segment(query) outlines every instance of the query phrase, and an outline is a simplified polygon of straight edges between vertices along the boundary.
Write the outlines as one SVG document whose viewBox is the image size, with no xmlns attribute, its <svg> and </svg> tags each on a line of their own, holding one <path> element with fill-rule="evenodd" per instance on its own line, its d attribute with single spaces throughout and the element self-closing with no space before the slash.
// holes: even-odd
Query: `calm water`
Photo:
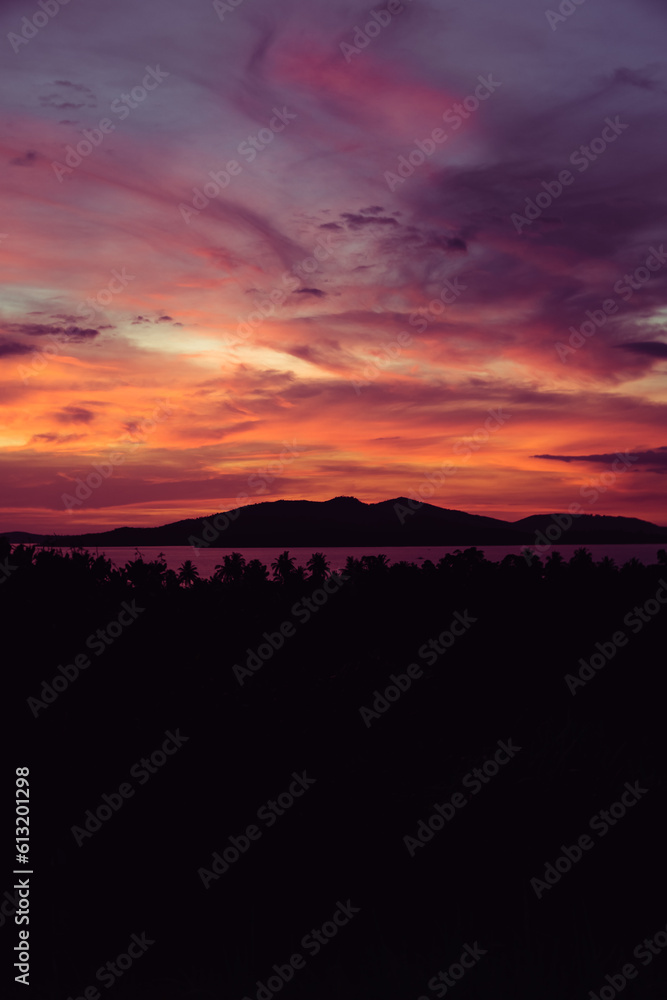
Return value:
<svg viewBox="0 0 667 1000">
<path fill-rule="evenodd" d="M 458 546 L 407 546 L 403 547 L 338 547 L 321 549 L 329 561 L 332 570 L 343 570 L 348 554 L 358 558 L 364 555 L 385 554 L 391 563 L 403 560 L 419 565 L 427 558 L 435 563 L 446 554 L 455 552 Z M 211 576 L 216 567 L 231 550 L 222 548 L 194 549 L 190 546 L 152 547 L 139 547 L 141 557 L 147 561 L 155 559 L 160 552 L 164 553 L 168 568 L 176 570 L 189 558 L 198 569 L 200 577 L 207 578 Z M 667 546 L 656 544 L 611 545 L 586 545 L 596 562 L 609 555 L 620 566 L 634 557 L 646 564 L 657 564 L 657 550 Z M 89 550 L 94 553 L 104 554 L 118 568 L 136 557 L 137 549 L 130 547 L 111 547 Z M 247 561 L 258 559 L 270 569 L 272 563 L 280 553 L 284 551 L 284 547 L 271 548 L 237 548 Z M 480 546 L 489 560 L 499 562 L 508 554 L 520 554 L 523 546 Z M 297 566 L 305 566 L 315 548 L 304 548 L 291 548 L 289 551 Z M 552 547 L 569 560 L 579 546 L 573 545 L 557 545 Z M 549 552 L 545 552 L 542 558 L 543 562 Z"/>
</svg>

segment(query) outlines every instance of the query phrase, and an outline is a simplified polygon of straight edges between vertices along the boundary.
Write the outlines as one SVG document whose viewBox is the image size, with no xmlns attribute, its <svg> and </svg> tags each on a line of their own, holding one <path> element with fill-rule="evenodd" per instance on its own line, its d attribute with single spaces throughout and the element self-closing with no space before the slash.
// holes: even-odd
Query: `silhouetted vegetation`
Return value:
<svg viewBox="0 0 667 1000">
<path fill-rule="evenodd" d="M 10 568 L 0 591 L 4 635 L 17 638 L 18 652 L 5 664 L 6 692 L 21 716 L 15 758 L 31 754 L 36 800 L 50 803 L 34 826 L 43 895 L 55 901 L 58 917 L 41 946 L 51 955 L 53 996 L 78 996 L 95 975 L 79 983 L 70 942 L 89 955 L 99 954 L 98 920 L 117 927 L 119 940 L 143 929 L 159 943 L 115 989 L 119 997 L 255 997 L 255 984 L 298 950 L 302 936 L 328 918 L 338 899 L 360 906 L 344 944 L 333 942 L 284 988 L 285 1000 L 418 997 L 431 976 L 457 959 L 464 943 L 478 941 L 489 953 L 470 976 L 469 996 L 548 999 L 596 990 L 645 936 L 665 926 L 661 899 L 646 899 L 645 888 L 661 879 L 665 866 L 661 776 L 665 746 L 661 684 L 664 672 L 667 604 L 634 631 L 623 618 L 655 597 L 667 572 L 664 549 L 649 566 L 630 558 L 622 567 L 580 548 L 568 563 L 555 550 L 543 561 L 512 555 L 494 564 L 476 547 L 417 565 L 380 556 L 348 557 L 339 587 L 321 551 L 300 568 L 286 551 L 269 567 L 234 552 L 224 555 L 210 579 L 202 579 L 190 560 L 170 571 L 163 556 L 148 562 L 138 554 L 121 569 L 85 550 L 62 551 L 0 544 L 0 556 Z M 589 817 L 618 798 L 625 782 L 640 780 L 651 790 L 635 811 L 539 901 L 528 881 L 588 828 Z M 251 822 L 261 804 L 288 786 L 292 772 L 305 769 L 318 780 L 312 791 L 207 890 L 196 873 Z M 130 763 L 159 746 L 164 731 L 179 726 L 190 742 L 80 849 L 69 829 L 126 779 Z M 509 737 L 523 750 L 460 814 L 413 858 L 402 838 L 461 786 L 461 778 Z M 87 646 L 87 638 L 116 619 L 123 602 L 137 605 L 138 617 L 36 718 L 27 703 Z M 629 638 L 575 695 L 564 681 L 619 629 Z M 424 673 L 368 726 L 359 714 L 414 662 Z M 436 662 L 419 652 L 449 627 L 457 612 L 475 621 Z M 240 682 L 234 670 L 270 639 L 278 647 Z M 642 972 L 641 998 L 663 996 L 652 966 Z M 286 621 L 295 629 L 281 646 L 276 638 Z M 105 943 L 98 965 L 115 954 Z"/>
</svg>

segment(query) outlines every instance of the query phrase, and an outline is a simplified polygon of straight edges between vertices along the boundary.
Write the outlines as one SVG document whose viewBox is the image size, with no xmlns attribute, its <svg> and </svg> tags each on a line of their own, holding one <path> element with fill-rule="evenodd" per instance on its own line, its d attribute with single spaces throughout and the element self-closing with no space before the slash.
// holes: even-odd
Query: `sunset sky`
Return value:
<svg viewBox="0 0 667 1000">
<path fill-rule="evenodd" d="M 667 525 L 667 253 L 665 5 L 657 0 L 564 2 L 553 16 L 536 0 L 415 1 L 377 5 L 339 0 L 192 0 L 71 0 L 61 8 L 52 0 L 3 0 L 0 10 L 2 55 L 0 384 L 2 451 L 0 530 L 74 530 L 163 523 L 264 500 L 355 496 L 370 503 L 402 495 L 511 520 L 581 502 L 586 512 L 637 516 Z M 581 500 L 583 486 L 604 483 L 596 502 Z M 621 471 L 611 472 L 618 451 L 634 455 Z M 66 501 L 93 474 L 84 500 Z"/>
</svg>

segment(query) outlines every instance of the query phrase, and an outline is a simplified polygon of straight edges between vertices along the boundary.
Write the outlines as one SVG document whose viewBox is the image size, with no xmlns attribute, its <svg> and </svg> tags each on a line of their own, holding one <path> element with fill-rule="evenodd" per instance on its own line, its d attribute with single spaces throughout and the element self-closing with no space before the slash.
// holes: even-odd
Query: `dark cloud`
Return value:
<svg viewBox="0 0 667 1000">
<path fill-rule="evenodd" d="M 64 423 L 89 423 L 96 417 L 93 412 L 82 407 L 72 406 L 68 406 L 59 411 L 54 414 L 55 419 Z"/>
<path fill-rule="evenodd" d="M 86 437 L 86 435 L 75 434 L 63 435 L 48 433 L 44 433 L 42 434 L 36 434 L 31 437 L 29 444 L 38 442 L 53 443 L 60 444 L 82 439 Z"/>
<path fill-rule="evenodd" d="M 333 222 L 328 223 L 320 224 L 319 228 L 342 231 L 343 227 L 339 223 Z"/>
<path fill-rule="evenodd" d="M 93 339 L 99 335 L 100 330 L 93 328 L 67 327 L 65 333 L 69 341 L 76 342 L 84 342 Z"/>
<path fill-rule="evenodd" d="M 663 83 L 644 72 L 640 71 L 632 70 L 626 67 L 621 67 L 615 70 L 612 79 L 612 84 L 623 84 L 633 86 L 641 89 L 659 92 L 665 92 L 665 87 Z"/>
<path fill-rule="evenodd" d="M 81 328 L 77 326 L 62 327 L 57 325 L 43 324 L 12 323 L 4 325 L 4 329 L 13 334 L 19 334 L 32 337 L 53 336 L 63 338 L 63 342 L 84 342 L 98 336 L 100 331 L 94 328 Z"/>
<path fill-rule="evenodd" d="M 58 99 L 55 95 L 50 95 L 47 97 L 43 97 L 39 100 L 43 107 L 52 107 L 60 110 L 65 109 L 76 109 L 84 107 L 91 106 L 84 103 L 77 103 L 62 101 Z"/>
<path fill-rule="evenodd" d="M 7 357 L 23 355 L 32 353 L 33 349 L 28 345 L 23 344 L 13 341 L 5 341 L 0 341 L 0 357 Z"/>
<path fill-rule="evenodd" d="M 613 345 L 618 349 L 657 358 L 667 358 L 667 343 L 655 341 L 640 341 L 636 342 Z"/>
<path fill-rule="evenodd" d="M 34 151 L 29 150 L 22 156 L 10 160 L 10 165 L 23 166 L 21 167 L 31 166 L 35 163 L 38 154 Z"/>
<path fill-rule="evenodd" d="M 320 289 L 314 288 L 303 288 L 295 291 L 294 294 L 304 294 L 311 295 L 317 297 L 324 297 L 327 293 Z"/>
<path fill-rule="evenodd" d="M 199 440 L 204 437 L 212 437 L 221 441 L 250 429 L 254 429 L 262 423 L 261 421 L 244 421 L 234 425 L 233 427 L 226 427 L 202 425 L 197 425 L 190 427 L 181 426 L 177 430 L 177 437 L 186 440 L 192 439 Z M 201 450 L 208 446 L 202 446 Z"/>
<path fill-rule="evenodd" d="M 93 91 L 85 85 L 72 83 L 66 80 L 58 80 L 53 83 L 54 87 L 60 88 L 60 92 L 49 93 L 40 97 L 40 104 L 44 107 L 48 107 L 60 109 L 76 109 L 86 107 L 98 107 Z M 78 101 L 72 91 L 77 95 L 81 95 Z"/>
<path fill-rule="evenodd" d="M 545 454 L 531 456 L 536 458 L 560 461 L 568 463 L 573 462 L 583 462 L 610 465 L 621 456 L 626 455 L 631 461 L 630 468 L 643 467 L 647 470 L 662 473 L 667 472 L 667 446 L 661 446 L 656 449 L 620 451 L 616 453 L 609 453 L 573 456 L 564 456 Z"/>
<path fill-rule="evenodd" d="M 148 324 L 152 323 L 155 324 L 167 322 L 171 322 L 176 326 L 182 326 L 182 324 L 174 322 L 172 317 L 167 315 L 163 315 L 153 319 L 152 318 L 140 315 L 136 315 L 131 322 L 132 325 Z"/>
<path fill-rule="evenodd" d="M 385 225 L 398 226 L 399 224 L 395 218 L 378 216 L 365 216 L 360 214 L 348 213 L 342 213 L 341 218 L 343 218 L 350 229 L 354 230 L 359 229 L 363 226 L 368 225 Z"/>
<path fill-rule="evenodd" d="M 142 423 L 139 421 L 126 421 L 122 426 L 124 431 L 133 436 L 137 435 L 137 432 L 144 433 Z"/>
<path fill-rule="evenodd" d="M 407 226 L 403 231 L 401 238 L 414 250 L 442 250 L 446 252 L 455 251 L 467 252 L 467 245 L 465 240 L 457 236 L 452 236 L 432 231 L 421 231 L 417 226 Z"/>
<path fill-rule="evenodd" d="M 56 80 L 53 85 L 68 87 L 83 93 L 93 94 L 92 93 L 89 88 L 84 85 L 80 84 L 76 84 L 70 81 L 66 80 Z"/>
</svg>

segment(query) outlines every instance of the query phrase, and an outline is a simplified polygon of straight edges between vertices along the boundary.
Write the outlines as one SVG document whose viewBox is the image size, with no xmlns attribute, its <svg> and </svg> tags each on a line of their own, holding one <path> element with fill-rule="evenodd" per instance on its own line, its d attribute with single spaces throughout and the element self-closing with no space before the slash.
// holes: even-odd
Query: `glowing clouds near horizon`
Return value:
<svg viewBox="0 0 667 1000">
<path fill-rule="evenodd" d="M 367 502 L 408 495 L 448 465 L 428 502 L 512 519 L 536 512 L 565 509 L 611 468 L 614 453 L 631 451 L 640 457 L 600 493 L 589 512 L 632 515 L 664 523 L 667 275 L 663 138 L 656 125 L 666 84 L 659 72 L 665 13 L 652 6 L 614 16 L 587 4 L 554 32 L 541 13 L 513 3 L 500 16 L 489 0 L 468 11 L 407 4 L 348 60 L 341 47 L 368 18 L 337 2 L 318 10 L 300 0 L 243 3 L 221 22 L 210 4 L 186 12 L 173 0 L 133 8 L 124 0 L 90 19 L 68 6 L 4 64 L 3 214 L 0 254 L 6 284 L 0 314 L 0 398 L 3 408 L 2 529 L 69 530 L 159 523 L 234 506 L 242 491 L 259 500 L 354 495 Z M 68 511 L 61 498 L 112 454 L 125 454 L 84 502 Z M 280 459 L 287 442 L 298 451 L 258 496 L 247 483 Z M 4 33 L 15 31 L 26 11 L 14 0 L 3 8 Z M 616 141 L 597 142 L 606 119 L 620 122 Z M 577 79 L 570 72 L 583 42 L 586 36 L 586 65 Z M 507 417 L 484 438 L 485 422 L 495 410 Z M 554 180 L 567 170 L 573 178 L 558 191 Z"/>
</svg>

